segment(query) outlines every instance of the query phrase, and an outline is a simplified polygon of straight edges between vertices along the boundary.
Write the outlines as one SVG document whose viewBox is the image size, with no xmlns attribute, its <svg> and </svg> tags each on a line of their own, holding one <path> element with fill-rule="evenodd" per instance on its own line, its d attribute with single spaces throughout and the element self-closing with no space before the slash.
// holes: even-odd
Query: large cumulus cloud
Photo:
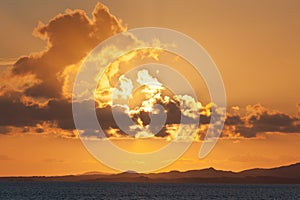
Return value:
<svg viewBox="0 0 300 200">
<path fill-rule="evenodd" d="M 117 19 L 112 15 L 111 15 L 106 7 L 99 3 L 98 3 L 93 12 L 93 18 L 91 19 L 87 16 L 85 12 L 81 10 L 68 10 L 65 14 L 61 14 L 52 19 L 47 25 L 40 22 L 34 33 L 36 36 L 48 41 L 47 49 L 43 52 L 34 54 L 20 58 L 13 66 L 12 71 L 12 76 L 23 76 L 29 74 L 33 74 L 40 82 L 28 88 L 24 91 L 25 95 L 34 97 L 55 98 L 62 98 L 62 88 L 64 83 L 64 79 L 59 77 L 67 66 L 77 63 L 85 57 L 89 51 L 95 47 L 98 43 L 115 34 L 124 30 L 124 29 Z"/>
<path fill-rule="evenodd" d="M 48 122 L 60 128 L 69 130 L 74 129 L 74 125 L 72 117 L 70 97 L 65 95 L 63 91 L 66 86 L 66 82 L 75 77 L 70 77 L 71 72 L 77 70 L 79 64 L 94 47 L 100 42 L 117 33 L 125 30 L 118 19 L 109 12 L 108 8 L 98 2 L 92 14 L 92 18 L 89 18 L 83 10 L 66 10 L 65 14 L 60 14 L 55 17 L 46 24 L 40 22 L 34 31 L 35 36 L 47 41 L 47 46 L 44 51 L 34 53 L 20 58 L 10 67 L 5 68 L 5 71 L 0 74 L 0 119 L 1 133 L 7 133 L 9 129 L 4 127 L 14 126 L 15 127 L 35 126 L 44 122 Z M 72 66 L 71 70 L 67 71 L 70 67 Z"/>
</svg>

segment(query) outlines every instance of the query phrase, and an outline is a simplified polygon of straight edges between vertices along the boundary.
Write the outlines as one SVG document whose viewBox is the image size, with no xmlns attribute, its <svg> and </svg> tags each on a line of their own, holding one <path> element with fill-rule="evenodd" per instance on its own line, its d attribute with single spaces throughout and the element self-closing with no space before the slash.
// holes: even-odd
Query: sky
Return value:
<svg viewBox="0 0 300 200">
<path fill-rule="evenodd" d="M 297 76 L 300 72 L 300 23 L 299 2 L 295 0 L 282 1 L 239 1 L 235 0 L 225 1 L 148 1 L 126 0 L 122 1 L 110 0 L 101 2 L 109 11 L 95 1 L 40 1 L 34 0 L 21 2 L 14 0 L 5 0 L 0 2 L 0 24 L 5 31 L 0 32 L 1 47 L 0 52 L 0 176 L 21 175 L 50 175 L 75 174 L 92 171 L 117 172 L 98 161 L 84 148 L 74 130 L 71 111 L 70 95 L 77 70 L 88 53 L 96 44 L 117 33 L 129 29 L 141 27 L 162 27 L 177 30 L 193 38 L 205 48 L 218 67 L 223 78 L 227 96 L 227 118 L 221 138 L 214 149 L 205 159 L 199 160 L 197 154 L 202 143 L 200 130 L 199 140 L 194 142 L 189 150 L 178 160 L 160 171 L 197 169 L 211 166 L 220 169 L 237 171 L 254 167 L 271 167 L 299 162 L 300 122 L 299 124 L 300 82 Z M 116 128 L 107 109 L 113 109 L 107 104 L 99 105 L 96 112 L 106 117 L 105 126 L 115 143 L 124 148 L 134 151 L 147 151 L 155 146 L 164 145 L 172 134 L 163 134 L 159 137 L 151 140 L 131 139 L 125 138 L 119 129 L 115 135 Z M 175 126 L 179 120 L 171 116 L 166 131 Z M 168 101 L 163 103 L 165 107 L 171 109 L 175 102 Z M 209 110 L 208 99 L 202 99 L 203 107 Z M 198 94 L 205 89 L 194 82 Z M 120 60 L 118 71 L 126 68 Z M 145 119 L 137 114 L 136 121 L 140 118 L 145 125 Z M 107 79 L 113 79 L 116 74 L 111 74 Z M 113 138 L 121 134 L 121 140 Z M 154 55 L 147 54 L 150 61 Z M 188 70 L 182 73 L 193 74 Z M 209 118 L 209 113 L 202 116 Z M 139 115 L 141 110 L 135 110 Z"/>
</svg>

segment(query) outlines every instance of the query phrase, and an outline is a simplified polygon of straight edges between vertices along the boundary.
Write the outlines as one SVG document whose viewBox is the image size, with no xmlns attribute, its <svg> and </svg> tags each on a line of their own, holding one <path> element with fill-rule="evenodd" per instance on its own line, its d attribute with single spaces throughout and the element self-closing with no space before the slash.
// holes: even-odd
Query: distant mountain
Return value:
<svg viewBox="0 0 300 200">
<path fill-rule="evenodd" d="M 106 173 L 105 173 L 97 171 L 89 171 L 91 172 L 87 172 L 81 175 L 99 175 L 108 174 Z"/>
<path fill-rule="evenodd" d="M 254 169 L 246 170 L 239 173 L 240 175 L 244 177 L 255 176 L 255 177 L 264 176 L 274 177 L 287 178 L 300 179 L 300 163 L 296 163 L 298 164 L 293 164 L 288 166 L 284 166 L 268 169 L 258 169 L 260 168 Z"/>
<path fill-rule="evenodd" d="M 191 170 L 183 172 L 177 171 L 172 171 L 168 172 L 144 174 L 145 173 L 138 173 L 134 171 L 129 171 L 117 174 L 106 174 L 99 172 L 90 172 L 80 175 L 59 176 L 45 177 L 2 177 L 0 180 L 7 180 L 42 181 L 59 181 L 76 182 L 80 181 L 99 182 L 153 182 L 186 183 L 257 183 L 264 184 L 262 183 L 271 184 L 300 184 L 300 163 L 268 169 L 253 169 L 237 172 L 217 170 L 213 168 L 210 168 L 198 170 Z"/>
</svg>

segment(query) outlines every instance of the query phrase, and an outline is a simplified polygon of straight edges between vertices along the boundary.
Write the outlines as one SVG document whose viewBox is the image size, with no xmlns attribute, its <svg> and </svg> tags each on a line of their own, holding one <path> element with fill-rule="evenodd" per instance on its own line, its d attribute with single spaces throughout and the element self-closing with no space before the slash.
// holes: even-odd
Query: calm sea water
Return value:
<svg viewBox="0 0 300 200">
<path fill-rule="evenodd" d="M 230 184 L 169 184 L 165 183 L 161 184 L 153 183 L 99 183 L 79 182 L 75 183 L 67 182 L 37 182 L 5 181 L 0 181 L 0 199 L 73 199 L 133 199 L 155 199 L 159 200 L 170 199 L 185 199 L 189 200 L 198 199 L 281 199 L 285 200 L 292 199 L 300 199 L 300 185 L 252 185 Z"/>
</svg>

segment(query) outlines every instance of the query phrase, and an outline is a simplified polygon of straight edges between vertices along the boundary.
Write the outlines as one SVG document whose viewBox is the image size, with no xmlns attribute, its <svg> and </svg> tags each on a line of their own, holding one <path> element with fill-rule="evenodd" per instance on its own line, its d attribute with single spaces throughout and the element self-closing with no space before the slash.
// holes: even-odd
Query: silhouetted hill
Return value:
<svg viewBox="0 0 300 200">
<path fill-rule="evenodd" d="M 213 168 L 206 168 L 208 169 L 195 170 L 191 170 L 183 172 L 176 171 L 172 171 L 163 173 L 151 174 L 146 175 L 147 177 L 158 178 L 172 179 L 181 178 L 196 178 L 194 177 L 203 178 L 207 178 L 224 177 L 228 177 L 235 176 L 236 174 L 235 172 L 227 171 L 217 170 Z"/>
<path fill-rule="evenodd" d="M 255 176 L 256 177 L 263 176 L 276 177 L 285 178 L 289 178 L 300 179 L 300 163 L 296 163 L 298 164 L 293 164 L 288 166 L 284 166 L 268 169 L 258 169 L 260 168 L 254 169 L 246 170 L 239 173 L 240 175 L 241 176 L 246 177 L 251 176 L 251 177 Z"/>
<path fill-rule="evenodd" d="M 98 172 L 90 172 L 80 175 L 59 176 L 47 177 L 2 177 L 0 180 L 5 180 L 42 181 L 55 181 L 76 182 L 80 181 L 99 182 L 158 182 L 181 183 L 245 183 L 288 184 L 300 184 L 300 163 L 268 169 L 253 169 L 237 172 L 217 170 L 213 168 L 210 168 L 198 170 L 191 170 L 183 172 L 178 171 L 174 171 L 159 173 L 154 173 L 146 174 L 129 171 L 117 174 L 105 174 Z"/>
</svg>

